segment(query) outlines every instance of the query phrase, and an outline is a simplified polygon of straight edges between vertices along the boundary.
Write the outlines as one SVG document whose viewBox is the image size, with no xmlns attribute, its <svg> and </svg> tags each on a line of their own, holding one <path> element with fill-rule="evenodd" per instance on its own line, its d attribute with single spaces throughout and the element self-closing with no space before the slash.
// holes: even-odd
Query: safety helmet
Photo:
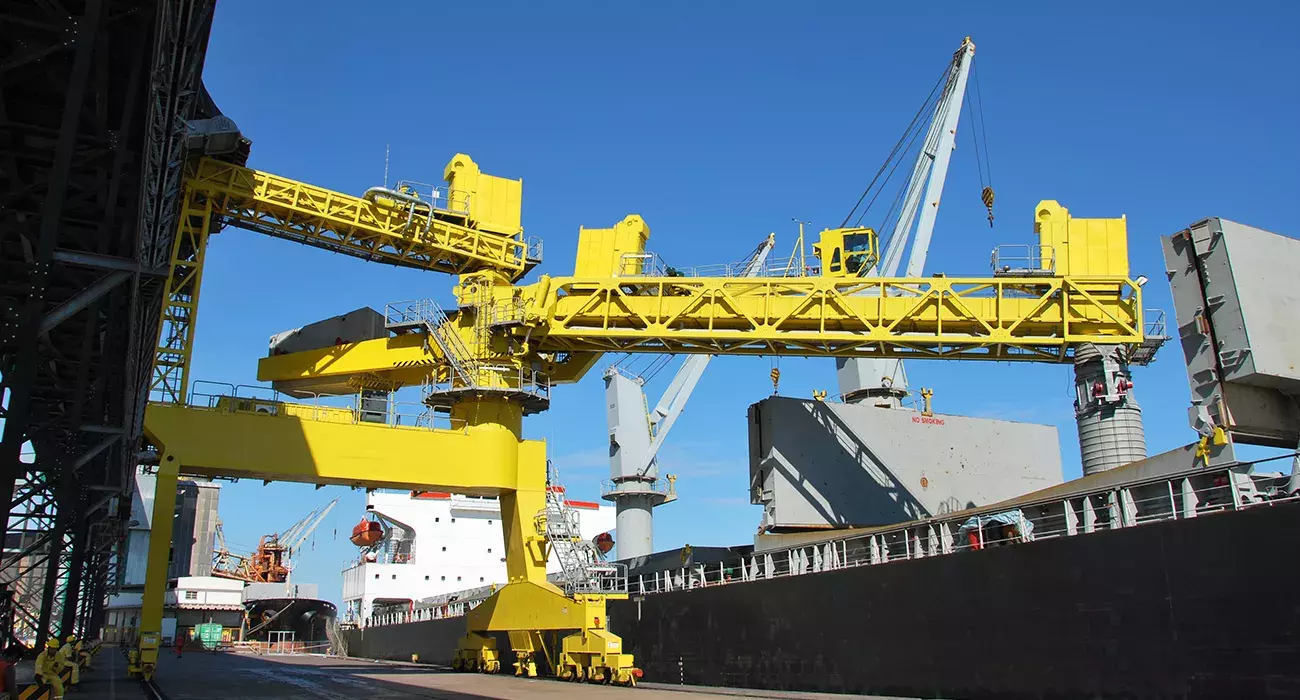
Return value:
<svg viewBox="0 0 1300 700">
<path fill-rule="evenodd" d="M 47 642 L 47 648 L 53 649 L 57 649 L 59 647 L 59 643 L 57 638 L 50 638 Z"/>
<path fill-rule="evenodd" d="M 74 635 L 68 635 L 66 639 L 67 644 L 68 643 L 72 643 L 76 641 L 76 636 Z"/>
</svg>

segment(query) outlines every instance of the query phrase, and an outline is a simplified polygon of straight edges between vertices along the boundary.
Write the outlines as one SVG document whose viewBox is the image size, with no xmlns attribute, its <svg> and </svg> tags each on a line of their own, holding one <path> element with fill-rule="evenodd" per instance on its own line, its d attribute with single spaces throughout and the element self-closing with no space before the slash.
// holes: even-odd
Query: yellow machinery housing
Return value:
<svg viewBox="0 0 1300 700">
<path fill-rule="evenodd" d="M 1007 360 L 1070 362 L 1073 347 L 1084 342 L 1137 346 L 1144 338 L 1139 287 L 1127 278 L 1124 219 L 1073 220 L 1056 202 L 1041 203 L 1036 219 L 1040 239 L 1032 263 L 983 278 L 864 278 L 876 262 L 876 238 L 870 229 L 827 230 L 817 246 L 821 277 L 704 277 L 663 273 L 646 251 L 650 230 L 640 216 L 630 216 L 609 229 L 581 229 L 574 275 L 514 284 L 536 261 L 519 233 L 519 183 L 483 175 L 467 156 L 457 155 L 444 173 L 452 194 L 446 211 L 396 196 L 351 197 L 211 160 L 200 160 L 190 171 L 163 325 L 183 323 L 187 333 L 159 341 L 160 388 L 146 413 L 145 434 L 159 451 L 158 494 L 173 489 L 178 473 L 499 496 L 509 582 L 467 616 L 468 630 L 453 661 L 458 670 L 500 671 L 503 656 L 490 633 L 508 632 L 515 673 L 533 676 L 542 660 L 560 677 L 634 684 L 639 672 L 607 626 L 605 600 L 626 595 L 618 590 L 567 593 L 546 581 L 547 536 L 541 520 L 547 489 L 545 443 L 522 438 L 522 416 L 548 407 L 550 386 L 579 380 L 606 351 Z M 424 386 L 426 404 L 445 413 L 439 426 L 367 422 L 357 410 L 276 401 L 251 403 L 226 396 L 188 403 L 185 384 L 207 227 L 215 219 L 363 257 L 459 274 L 456 309 L 446 313 L 430 301 L 389 308 L 390 337 L 266 357 L 259 363 L 258 378 L 301 395 Z M 171 520 L 169 499 L 156 498 L 139 650 L 132 660 L 133 671 L 149 677 L 156 661 Z"/>
</svg>

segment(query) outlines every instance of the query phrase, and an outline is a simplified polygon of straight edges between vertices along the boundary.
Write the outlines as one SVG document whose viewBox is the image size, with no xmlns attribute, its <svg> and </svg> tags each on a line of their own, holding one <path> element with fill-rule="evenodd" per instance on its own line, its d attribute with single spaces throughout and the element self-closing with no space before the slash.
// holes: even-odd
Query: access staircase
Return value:
<svg viewBox="0 0 1300 700">
<path fill-rule="evenodd" d="M 567 502 L 555 468 L 548 461 L 548 485 L 545 509 L 538 516 L 538 530 L 543 533 L 562 569 L 557 581 L 568 596 L 581 593 L 625 593 L 628 588 L 625 565 L 606 561 L 596 545 L 581 535 L 579 514 Z"/>
</svg>

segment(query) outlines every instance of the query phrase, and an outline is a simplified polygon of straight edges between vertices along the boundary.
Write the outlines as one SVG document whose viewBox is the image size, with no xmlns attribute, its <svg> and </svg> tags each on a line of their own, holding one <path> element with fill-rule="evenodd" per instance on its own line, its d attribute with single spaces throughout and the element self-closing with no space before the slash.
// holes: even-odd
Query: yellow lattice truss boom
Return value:
<svg viewBox="0 0 1300 700">
<path fill-rule="evenodd" d="M 503 234 L 469 226 L 469 208 L 451 200 L 446 210 L 429 201 L 426 206 L 378 195 L 369 199 L 341 193 L 272 174 L 206 158 L 200 160 L 186 183 L 187 194 L 208 197 L 225 222 L 239 227 L 364 259 L 402 266 L 456 274 L 492 269 L 518 280 L 534 264 L 521 231 Z"/>
<path fill-rule="evenodd" d="M 602 351 L 858 357 L 914 357 L 1066 362 L 1074 345 L 1081 343 L 1137 344 L 1143 340 L 1139 289 L 1125 278 L 1039 278 L 1031 280 L 934 277 L 925 279 L 741 278 L 650 278 L 631 281 L 558 278 L 536 284 L 534 341 L 539 351 Z"/>
</svg>

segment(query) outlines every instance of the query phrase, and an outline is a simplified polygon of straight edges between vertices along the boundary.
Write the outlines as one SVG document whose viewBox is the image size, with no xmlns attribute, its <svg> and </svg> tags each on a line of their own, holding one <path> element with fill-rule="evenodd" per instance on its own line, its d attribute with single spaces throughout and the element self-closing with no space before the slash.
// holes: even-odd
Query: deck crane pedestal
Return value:
<svg viewBox="0 0 1300 700">
<path fill-rule="evenodd" d="M 817 278 L 670 276 L 629 263 L 645 259 L 650 228 L 635 214 L 606 229 L 581 229 L 575 277 L 542 276 L 532 285 L 515 284 L 534 262 L 518 228 L 519 189 L 482 174 L 467 156 L 456 155 L 446 172 L 449 188 L 469 190 L 460 210 L 385 195 L 357 198 L 205 158 L 190 169 L 159 354 L 160 372 L 172 374 L 172 394 L 148 405 L 145 434 L 157 450 L 160 494 L 180 472 L 363 487 L 443 491 L 500 497 L 508 583 L 470 613 L 454 665 L 464 670 L 499 671 L 503 661 L 493 633 L 507 633 L 516 673 L 530 674 L 543 663 L 562 678 L 634 684 L 639 672 L 607 626 L 605 600 L 626 597 L 626 581 L 617 568 L 561 588 L 547 582 L 547 462 L 544 442 L 522 439 L 522 419 L 549 406 L 551 385 L 579 381 L 605 352 L 1072 362 L 1076 346 L 1093 342 L 1136 347 L 1144 341 L 1140 288 L 1128 278 L 1123 219 L 1105 240 L 1092 237 L 1094 220 L 1073 219 L 1056 203 L 1044 203 L 1073 226 L 1065 247 L 1085 251 L 1071 277 L 1038 272 L 1018 277 L 865 278 L 845 275 L 848 265 L 876 265 L 876 233 L 870 229 L 824 230 L 817 248 L 823 274 Z M 453 310 L 428 301 L 389 306 L 387 336 L 266 357 L 259 362 L 259 380 L 290 384 L 298 396 L 313 396 L 313 385 L 372 392 L 422 385 L 425 403 L 443 423 L 362 420 L 360 409 L 222 395 L 186 401 L 184 378 L 191 346 L 204 242 L 214 223 L 232 223 L 366 257 L 459 274 Z M 132 656 L 132 671 L 148 676 L 156 660 L 170 527 L 154 527 L 151 542 L 139 649 Z M 1098 274 L 1087 265 L 1102 259 L 1125 261 Z M 180 341 L 166 333 L 170 323 L 186 324 Z M 155 523 L 169 523 L 168 513 L 155 514 Z"/>
<path fill-rule="evenodd" d="M 611 478 L 603 488 L 602 497 L 617 504 L 618 559 L 625 560 L 653 554 L 653 509 L 676 499 L 672 475 L 666 489 L 659 484 L 657 455 L 711 359 L 712 355 L 691 355 L 685 359 L 654 408 L 648 409 L 643 378 L 630 375 L 613 364 L 605 372 L 607 423 L 609 429 Z M 759 277 L 766 271 L 775 236 L 770 234 L 746 259 L 723 272 L 733 272 L 742 277 Z"/>
</svg>

